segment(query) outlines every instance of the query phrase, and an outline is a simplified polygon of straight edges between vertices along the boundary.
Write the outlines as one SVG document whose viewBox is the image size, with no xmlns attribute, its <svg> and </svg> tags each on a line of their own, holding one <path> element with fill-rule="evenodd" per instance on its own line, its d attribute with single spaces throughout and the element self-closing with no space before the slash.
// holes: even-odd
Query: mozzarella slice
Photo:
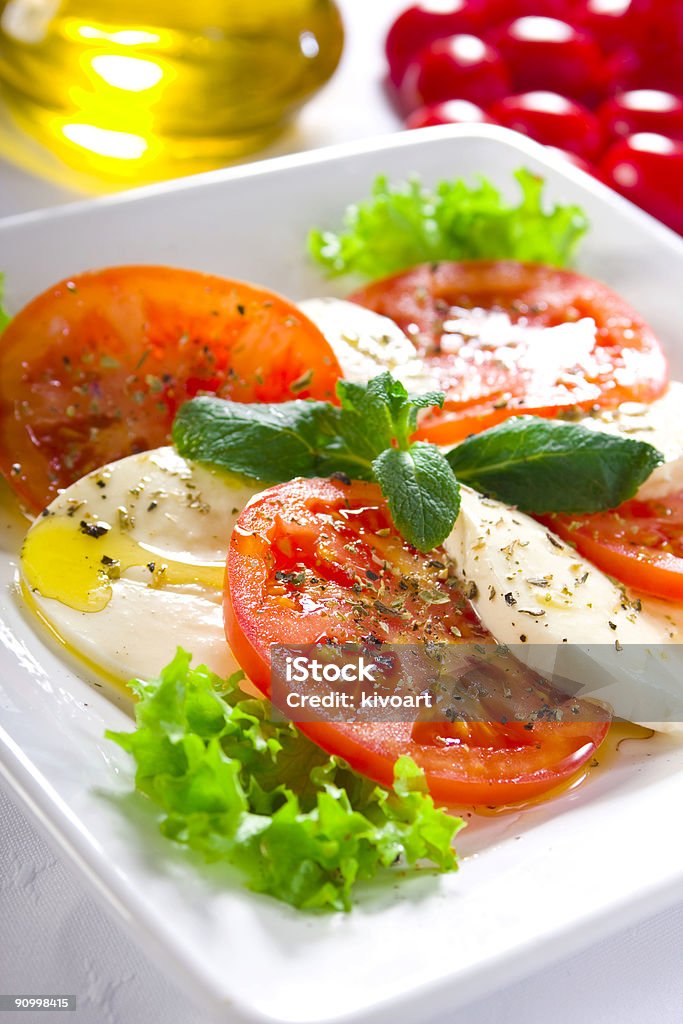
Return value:
<svg viewBox="0 0 683 1024">
<path fill-rule="evenodd" d="M 438 382 L 422 360 L 417 355 L 413 343 L 392 320 L 351 302 L 334 298 L 314 298 L 299 302 L 299 307 L 318 327 L 335 352 L 345 379 L 363 383 L 388 369 L 412 393 L 422 393 L 439 388 Z"/>
<path fill-rule="evenodd" d="M 475 607 L 483 622 L 501 643 L 617 643 L 660 643 L 670 641 L 677 627 L 663 619 L 626 600 L 622 591 L 601 572 L 531 518 L 499 502 L 484 497 L 464 486 L 461 491 L 461 509 L 454 528 L 444 545 L 466 584 L 476 586 Z"/>
<path fill-rule="evenodd" d="M 666 461 L 653 472 L 638 491 L 638 497 L 645 499 L 658 498 L 683 489 L 683 383 L 673 381 L 663 397 L 649 404 L 627 402 L 613 410 L 599 411 L 582 419 L 581 424 L 590 429 L 631 438 L 649 443 L 661 451 Z"/>
<path fill-rule="evenodd" d="M 21 578 L 31 606 L 66 647 L 111 678 L 122 681 L 135 677 L 153 677 L 170 660 L 179 644 L 220 675 L 228 675 L 238 668 L 225 639 L 222 612 L 222 586 L 227 549 L 234 521 L 258 487 L 217 470 L 186 461 L 169 447 L 127 457 L 88 475 L 64 491 L 33 524 L 26 537 L 21 556 Z"/>
<path fill-rule="evenodd" d="M 657 600 L 632 596 L 530 517 L 463 487 L 460 515 L 444 546 L 471 596 L 478 615 L 499 643 L 514 645 L 515 654 L 540 672 L 552 672 L 583 687 L 585 692 L 608 702 L 620 716 L 633 721 L 664 723 L 668 729 L 683 718 L 683 688 L 680 683 L 683 667 L 683 608 Z"/>
</svg>

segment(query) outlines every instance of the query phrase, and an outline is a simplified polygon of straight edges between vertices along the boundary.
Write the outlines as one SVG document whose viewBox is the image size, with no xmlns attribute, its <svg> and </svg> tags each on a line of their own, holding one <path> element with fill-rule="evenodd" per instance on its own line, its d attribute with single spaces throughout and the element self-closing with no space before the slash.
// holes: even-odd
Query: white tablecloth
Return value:
<svg viewBox="0 0 683 1024">
<path fill-rule="evenodd" d="M 78 1007 L 65 1021 L 81 1024 L 208 1024 L 207 1018 L 164 976 L 163 965 L 150 962 L 93 899 L 82 877 L 39 835 L 24 814 L 0 787 L 0 993 L 51 993 L 76 994 Z M 473 1024 L 578 1024 L 681 1024 L 683 1020 L 683 906 L 677 906 L 652 919 L 524 981 L 501 989 L 492 975 L 490 996 L 458 1014 L 458 1019 Z M 404 6 L 403 0 L 341 0 L 348 33 L 344 60 L 335 78 L 301 114 L 296 130 L 268 152 L 274 154 L 395 130 L 399 123 L 386 103 L 381 90 L 381 39 L 393 13 Z M 74 193 L 0 162 L 0 217 L 77 198 Z M 49 1019 L 46 1013 L 0 1011 L 0 1024 L 31 1024 Z M 633 870 L 647 873 L 647 865 L 638 862 L 638 823 L 634 821 L 633 847 L 623 853 L 633 862 Z M 458 921 L 453 920 L 453 953 L 467 937 L 458 934 Z M 569 885 L 572 881 L 558 879 L 558 885 Z"/>
</svg>

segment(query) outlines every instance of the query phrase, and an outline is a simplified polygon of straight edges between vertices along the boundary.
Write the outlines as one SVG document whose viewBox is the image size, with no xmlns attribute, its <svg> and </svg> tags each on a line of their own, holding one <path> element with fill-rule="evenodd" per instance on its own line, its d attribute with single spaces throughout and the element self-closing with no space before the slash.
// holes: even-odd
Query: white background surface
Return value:
<svg viewBox="0 0 683 1024">
<path fill-rule="evenodd" d="M 58 992 L 77 995 L 79 1010 L 66 1019 L 77 1024 L 156 1024 L 199 1024 L 207 1019 L 131 944 L 83 890 L 83 881 L 59 855 L 48 847 L 17 808 L 0 791 L 0 992 Z M 683 908 L 675 908 L 649 922 L 523 982 L 499 991 L 492 976 L 490 997 L 457 1016 L 469 1024 L 490 1024 L 504 1020 L 510 1024 L 571 1024 L 580 1020 L 591 1024 L 680 1023 L 683 1018 Z M 385 103 L 380 86 L 380 39 L 393 13 L 403 5 L 395 0 L 346 0 L 342 3 L 347 25 L 347 44 L 343 64 L 333 82 L 302 113 L 296 131 L 269 152 L 286 152 L 392 130 L 398 123 Z M 66 201 L 73 195 L 0 163 L 0 216 Z M 0 1013 L 0 1024 L 23 1024 L 50 1019 L 44 1014 Z M 648 825 L 634 821 L 633 847 L 623 853 L 633 864 L 634 873 L 646 868 L 638 862 L 638 829 Z M 453 921 L 453 956 L 467 938 Z M 406 936 L 406 952 L 419 937 Z M 572 878 L 563 878 L 557 885 L 572 886 Z M 0 254 L 5 267 L 11 254 Z"/>
</svg>

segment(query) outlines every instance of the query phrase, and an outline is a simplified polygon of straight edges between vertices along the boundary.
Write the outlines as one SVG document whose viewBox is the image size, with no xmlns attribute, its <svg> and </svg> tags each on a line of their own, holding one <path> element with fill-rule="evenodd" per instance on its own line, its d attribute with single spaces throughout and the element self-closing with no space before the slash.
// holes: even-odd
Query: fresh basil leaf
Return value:
<svg viewBox="0 0 683 1024">
<path fill-rule="evenodd" d="M 373 456 L 396 442 L 400 448 L 406 448 L 417 424 L 417 413 L 419 409 L 437 406 L 442 408 L 445 397 L 443 392 L 430 392 L 423 394 L 409 394 L 401 382 L 395 378 L 387 371 L 362 384 L 341 380 L 337 383 L 337 393 L 345 412 L 354 413 L 361 417 L 365 430 L 376 447 Z M 342 417 L 342 430 L 346 421 Z"/>
<path fill-rule="evenodd" d="M 420 551 L 428 551 L 442 543 L 453 527 L 459 511 L 460 499 L 459 485 L 447 461 L 436 446 L 423 442 L 415 442 L 406 450 L 388 448 L 373 461 L 373 468 L 383 493 L 387 499 L 393 521 L 405 539 Z"/>
<path fill-rule="evenodd" d="M 360 414 L 364 414 L 376 404 L 380 403 L 393 411 L 393 403 L 403 404 L 408 394 L 403 384 L 388 371 L 383 372 L 364 383 L 360 383 L 344 379 L 340 379 L 337 383 L 336 391 L 343 407 L 353 409 Z"/>
<path fill-rule="evenodd" d="M 341 403 L 342 410 L 341 427 L 359 433 L 363 451 L 371 446 L 371 459 L 386 447 L 391 446 L 394 430 L 393 418 L 391 408 L 391 400 L 379 383 L 382 378 L 378 377 L 366 384 L 358 383 L 341 379 L 337 382 L 336 391 Z M 389 373 L 381 376 L 387 377 L 407 394 L 401 384 L 393 379 Z"/>
<path fill-rule="evenodd" d="M 418 394 L 413 393 L 409 394 L 409 400 L 412 406 L 416 410 L 436 407 L 443 408 L 445 397 L 445 393 L 440 391 L 430 391 Z"/>
<path fill-rule="evenodd" d="M 452 472 L 436 446 L 409 442 L 415 428 L 418 408 L 443 404 L 443 393 L 410 396 L 402 384 L 386 372 L 363 384 L 340 380 L 337 387 L 341 408 L 329 403 L 295 400 L 278 404 L 243 404 L 206 396 L 189 401 L 181 407 L 173 426 L 173 441 L 182 457 L 215 465 L 236 473 L 273 483 L 286 481 L 299 476 L 310 477 L 342 472 L 355 479 L 378 480 L 388 500 L 394 522 L 405 538 L 423 551 L 439 545 L 453 526 L 459 507 L 459 489 Z"/>
<path fill-rule="evenodd" d="M 527 512 L 587 514 L 613 508 L 632 497 L 640 486 L 663 460 L 662 454 L 647 443 L 595 431 L 581 425 L 530 417 L 513 417 L 497 426 L 467 439 L 445 455 L 459 481 Z"/>
<path fill-rule="evenodd" d="M 563 266 L 570 263 L 578 242 L 587 229 L 587 220 L 582 210 L 574 205 L 556 205 L 548 208 L 543 195 L 544 181 L 536 175 L 522 168 L 515 175 L 521 190 L 521 200 L 516 203 L 507 201 L 496 187 L 484 178 L 472 185 L 462 180 L 442 180 L 434 190 L 424 186 L 417 177 L 393 186 L 384 175 L 376 178 L 370 198 L 348 207 L 339 231 L 314 230 L 308 235 L 309 254 L 331 277 L 351 273 L 370 279 L 376 279 L 424 262 L 476 259 L 512 259 Z"/>
<path fill-rule="evenodd" d="M 401 418 L 397 423 L 398 428 L 397 435 L 399 447 L 407 447 L 410 438 L 415 432 L 417 428 L 417 414 L 420 409 L 437 407 L 442 409 L 445 399 L 445 393 L 433 391 L 420 394 L 409 394 L 407 403 L 401 411 Z"/>
<path fill-rule="evenodd" d="M 282 482 L 301 476 L 327 475 L 333 471 L 341 471 L 357 479 L 373 479 L 370 458 L 359 452 L 358 437 L 352 437 L 350 447 L 339 431 L 339 410 L 328 403 L 297 400 L 276 404 L 242 404 L 206 396 L 187 401 L 179 411 L 173 424 L 173 441 L 181 456 L 200 462 L 216 465 L 235 473 L 270 482 Z"/>
</svg>

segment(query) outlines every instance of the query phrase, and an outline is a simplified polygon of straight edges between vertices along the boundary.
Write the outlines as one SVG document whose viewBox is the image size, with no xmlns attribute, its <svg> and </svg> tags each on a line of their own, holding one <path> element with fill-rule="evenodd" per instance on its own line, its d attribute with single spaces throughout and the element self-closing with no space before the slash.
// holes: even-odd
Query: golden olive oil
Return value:
<svg viewBox="0 0 683 1024">
<path fill-rule="evenodd" d="M 132 0 L 0 0 L 0 79 L 4 100 L 19 125 L 72 167 L 123 184 L 160 179 L 217 167 L 257 150 L 273 139 L 300 105 L 332 75 L 341 54 L 343 32 L 338 10 L 330 0 Z"/>
<path fill-rule="evenodd" d="M 575 773 L 556 787 L 538 796 L 519 803 L 492 807 L 480 805 L 473 808 L 476 814 L 488 817 L 516 813 L 532 807 L 540 806 L 565 793 L 576 790 L 598 771 L 615 767 L 619 762 L 621 752 L 622 761 L 626 755 L 626 747 L 632 742 L 641 743 L 653 740 L 654 730 L 625 721 L 615 720 L 611 724 L 605 739 L 591 760 L 585 764 Z"/>
</svg>

